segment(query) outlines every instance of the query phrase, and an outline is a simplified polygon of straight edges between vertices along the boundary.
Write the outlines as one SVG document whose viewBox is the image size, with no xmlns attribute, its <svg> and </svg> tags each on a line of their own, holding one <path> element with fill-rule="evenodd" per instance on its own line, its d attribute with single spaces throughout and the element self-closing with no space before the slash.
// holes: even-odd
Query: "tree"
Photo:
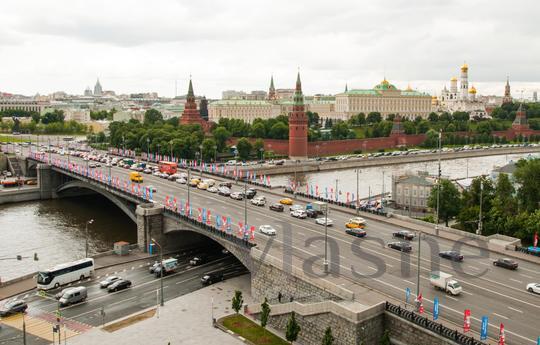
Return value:
<svg viewBox="0 0 540 345">
<path fill-rule="evenodd" d="M 147 109 L 144 115 L 144 124 L 147 125 L 152 125 L 158 122 L 163 121 L 163 118 L 162 113 L 155 109 Z"/>
<path fill-rule="evenodd" d="M 535 159 L 525 160 L 523 159 L 518 161 L 514 176 L 516 183 L 520 186 L 518 190 L 518 198 L 521 208 L 526 211 L 531 213 L 538 209 L 540 205 L 540 159 Z"/>
<path fill-rule="evenodd" d="M 430 124 L 429 122 L 425 120 L 421 120 L 417 125 L 417 133 L 426 133 L 430 128 Z"/>
<path fill-rule="evenodd" d="M 277 122 L 271 127 L 270 132 L 270 138 L 277 139 L 287 139 L 289 130 L 288 125 L 282 122 Z"/>
<path fill-rule="evenodd" d="M 460 195 L 458 190 L 454 184 L 450 180 L 442 179 L 439 186 L 440 190 L 439 198 L 437 198 L 437 186 L 434 186 L 431 191 L 428 201 L 428 206 L 436 211 L 437 207 L 437 199 L 439 199 L 439 219 L 443 219 L 447 227 L 450 219 L 454 217 L 459 213 L 460 209 Z"/>
<path fill-rule="evenodd" d="M 40 122 L 40 118 L 41 118 L 39 113 L 37 112 L 32 112 L 31 117 L 32 117 L 32 121 L 36 123 L 36 124 Z"/>
<path fill-rule="evenodd" d="M 202 157 L 204 161 L 214 160 L 214 158 L 216 154 L 216 150 L 217 146 L 215 140 L 210 138 L 207 138 L 203 140 L 202 145 Z"/>
<path fill-rule="evenodd" d="M 348 126 L 346 122 L 342 121 L 337 121 L 333 126 L 331 130 L 332 138 L 336 140 L 340 140 L 345 139 L 348 137 L 350 131 Z"/>
<path fill-rule="evenodd" d="M 301 328 L 297 322 L 295 317 L 295 313 L 291 312 L 289 319 L 286 326 L 286 340 L 292 343 L 292 342 L 296 341 L 301 330 Z"/>
<path fill-rule="evenodd" d="M 223 126 L 219 126 L 212 132 L 213 136 L 218 148 L 218 151 L 221 152 L 225 149 L 227 140 L 231 137 L 231 133 L 224 127 Z"/>
<path fill-rule="evenodd" d="M 266 330 L 266 326 L 268 322 L 271 310 L 270 306 L 269 306 L 267 298 L 265 297 L 264 301 L 261 305 L 261 309 L 260 318 L 261 327 Z"/>
<path fill-rule="evenodd" d="M 263 150 L 264 152 L 264 140 L 260 138 L 258 138 L 255 142 L 253 146 L 253 149 L 256 151 L 257 155 L 260 155 Z M 261 158 L 262 160 L 262 157 Z"/>
<path fill-rule="evenodd" d="M 428 120 L 431 122 L 437 122 L 439 121 L 439 117 L 435 112 L 431 112 L 428 117 Z"/>
<path fill-rule="evenodd" d="M 237 315 L 242 307 L 243 303 L 242 291 L 236 290 L 231 302 L 232 302 L 232 308 L 235 312 Z"/>
<path fill-rule="evenodd" d="M 333 344 L 335 339 L 334 338 L 332 334 L 332 331 L 330 326 L 328 326 L 325 331 L 325 333 L 322 340 L 322 345 L 331 345 Z"/>
<path fill-rule="evenodd" d="M 266 128 L 264 124 L 265 123 L 259 122 L 255 123 L 254 123 L 251 128 L 251 136 L 257 138 L 265 138 L 266 136 Z"/>
<path fill-rule="evenodd" d="M 319 123 L 319 117 L 318 113 L 309 111 L 307 111 L 306 114 L 308 118 L 308 126 L 311 127 L 318 127 Z"/>
<path fill-rule="evenodd" d="M 247 160 L 249 157 L 252 150 L 252 146 L 248 139 L 244 137 L 239 139 L 236 146 L 237 146 L 238 153 L 239 157 L 243 160 Z"/>
<path fill-rule="evenodd" d="M 380 345 L 391 345 L 390 337 L 389 335 L 389 331 L 387 330 L 385 330 L 382 337 L 380 341 Z"/>
<path fill-rule="evenodd" d="M 59 122 L 63 122 L 64 120 L 64 114 L 63 110 L 54 109 L 54 111 L 45 114 L 41 117 L 41 121 L 43 124 L 47 124 Z"/>
<path fill-rule="evenodd" d="M 378 122 L 382 121 L 382 118 L 380 113 L 378 112 L 370 112 L 367 117 L 367 123 L 370 124 L 378 123 Z"/>
</svg>

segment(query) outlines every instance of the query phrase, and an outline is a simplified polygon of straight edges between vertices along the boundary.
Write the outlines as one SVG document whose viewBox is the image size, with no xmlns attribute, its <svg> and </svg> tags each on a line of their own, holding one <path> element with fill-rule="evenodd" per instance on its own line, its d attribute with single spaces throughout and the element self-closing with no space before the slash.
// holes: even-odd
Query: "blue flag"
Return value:
<svg viewBox="0 0 540 345">
<path fill-rule="evenodd" d="M 221 218 L 217 213 L 216 216 L 216 228 L 219 228 L 217 229 L 221 228 Z"/>
<path fill-rule="evenodd" d="M 433 320 L 437 320 L 439 315 L 439 301 L 438 297 L 435 297 L 434 300 L 433 318 Z"/>
<path fill-rule="evenodd" d="M 202 219 L 203 223 L 206 223 L 207 217 L 207 213 L 205 208 L 203 208 L 202 211 Z"/>
<path fill-rule="evenodd" d="M 488 316 L 482 316 L 481 330 L 480 339 L 481 340 L 485 340 L 487 339 L 488 331 Z"/>
<path fill-rule="evenodd" d="M 405 291 L 406 303 L 409 303 L 409 301 L 411 293 L 411 290 L 408 286 Z"/>
<path fill-rule="evenodd" d="M 149 200 L 152 201 L 153 201 L 153 193 L 152 188 L 149 188 Z"/>
</svg>

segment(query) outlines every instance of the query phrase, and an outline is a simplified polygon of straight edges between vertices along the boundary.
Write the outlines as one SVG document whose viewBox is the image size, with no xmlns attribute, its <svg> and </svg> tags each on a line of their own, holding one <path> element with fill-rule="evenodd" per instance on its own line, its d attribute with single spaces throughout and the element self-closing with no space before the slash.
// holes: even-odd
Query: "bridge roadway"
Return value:
<svg viewBox="0 0 540 345">
<path fill-rule="evenodd" d="M 315 224 L 313 219 L 300 220 L 290 216 L 287 207 L 284 213 L 274 212 L 268 209 L 268 205 L 280 198 L 264 190 L 259 190 L 258 195 L 267 196 L 267 206 L 261 207 L 248 204 L 248 224 L 257 226 L 269 224 L 275 227 L 278 233 L 273 239 L 257 232 L 256 241 L 258 248 L 275 257 L 319 276 L 354 292 L 357 300 L 362 303 L 362 296 L 373 298 L 366 287 L 401 301 L 405 300 L 405 288 L 411 288 L 411 300 L 415 299 L 418 250 L 417 242 L 412 243 L 413 249 L 412 254 L 404 254 L 386 247 L 386 243 L 393 241 L 391 233 L 400 229 L 386 223 L 370 221 L 367 228 L 368 237 L 361 239 L 354 238 L 344 232 L 344 224 L 351 216 L 350 212 L 332 210 L 329 216 L 334 222 L 334 226 L 328 228 L 330 274 L 326 276 L 322 271 L 322 259 L 324 255 L 324 226 Z M 500 323 L 504 323 L 508 344 L 535 344 L 540 332 L 540 296 L 525 291 L 525 285 L 531 282 L 540 282 L 540 266 L 532 263 L 521 261 L 518 271 L 510 271 L 493 266 L 492 261 L 499 256 L 486 250 L 431 236 L 421 243 L 420 291 L 423 295 L 426 311 L 432 311 L 434 297 L 438 297 L 440 302 L 440 317 L 454 323 L 458 330 L 463 324 L 463 310 L 471 309 L 473 331 L 479 331 L 481 317 L 486 314 L 489 318 L 489 336 L 497 338 Z M 212 210 L 213 214 L 227 215 L 238 221 L 244 221 L 244 203 L 191 187 L 190 196 L 193 207 L 204 207 Z M 429 272 L 437 269 L 454 274 L 463 286 L 464 293 L 458 297 L 449 296 L 431 287 L 429 283 Z M 155 202 L 163 204 L 166 195 L 186 200 L 188 187 L 150 175 L 144 175 L 144 185 L 154 185 L 158 191 L 154 195 Z M 465 257 L 464 263 L 456 263 L 438 258 L 438 251 L 459 249 Z M 127 179 L 129 170 L 112 166 L 111 171 L 113 176 Z M 82 159 L 72 157 L 71 161 L 86 165 Z M 233 191 L 243 191 L 243 185 L 233 186 Z M 97 168 L 107 172 L 109 168 Z M 67 159 L 65 157 L 52 155 L 57 158 Z M 430 250 L 431 245 L 438 247 Z"/>
</svg>

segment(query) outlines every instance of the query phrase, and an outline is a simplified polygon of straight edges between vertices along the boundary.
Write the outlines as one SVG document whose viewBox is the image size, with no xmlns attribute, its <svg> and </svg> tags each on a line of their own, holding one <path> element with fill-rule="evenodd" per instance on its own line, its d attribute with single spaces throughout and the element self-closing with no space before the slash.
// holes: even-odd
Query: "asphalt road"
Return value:
<svg viewBox="0 0 540 345">
<path fill-rule="evenodd" d="M 94 277 L 74 286 L 87 286 L 88 297 L 85 302 L 60 308 L 62 319 L 68 326 L 68 335 L 72 334 L 81 333 L 91 328 L 143 310 L 158 304 L 158 293 L 161 281 L 147 270 L 154 261 L 146 260 L 121 265 L 97 271 Z M 193 256 L 206 251 L 206 248 L 187 252 L 179 259 L 179 267 L 176 272 L 164 277 L 164 297 L 166 301 L 197 290 L 202 287 L 200 279 L 206 272 L 223 272 L 226 279 L 247 273 L 246 269 L 231 255 L 224 255 L 214 250 L 207 263 L 200 266 L 191 267 L 188 262 Z M 49 344 L 52 336 L 52 327 L 55 322 L 55 312 L 58 307 L 57 301 L 50 297 L 40 297 L 34 291 L 18 296 L 27 300 L 29 306 L 26 315 L 27 343 L 33 345 Z M 0 335 L 0 345 L 15 344 L 22 344 L 22 330 L 11 326 L 21 315 L 4 318 Z M 112 274 L 118 275 L 132 281 L 132 287 L 126 290 L 110 293 L 98 286 L 99 281 Z M 60 289 L 47 291 L 48 295 L 54 296 Z M 105 316 L 100 313 L 103 309 Z"/>
<path fill-rule="evenodd" d="M 497 338 L 500 322 L 505 324 L 507 344 L 535 344 L 540 332 L 540 296 L 525 291 L 526 284 L 540 281 L 540 266 L 531 263 L 519 261 L 519 270 L 511 271 L 493 266 L 492 261 L 496 259 L 489 251 L 428 235 L 422 243 L 420 266 L 420 291 L 423 296 L 425 309 L 431 312 L 434 297 L 438 297 L 440 302 L 440 318 L 448 320 L 459 326 L 463 324 L 463 310 L 471 309 L 473 331 L 479 331 L 481 317 L 486 314 L 489 318 L 489 337 Z M 268 205 L 280 199 L 261 189 L 257 195 L 266 195 L 267 206 L 261 207 L 247 204 L 248 224 L 258 226 L 268 223 L 277 229 L 277 235 L 273 239 L 257 232 L 256 241 L 259 248 L 268 254 L 289 262 L 346 288 L 361 294 L 366 286 L 381 292 L 396 300 L 404 301 L 406 287 L 412 290 L 411 300 L 415 298 L 418 256 L 418 242 L 412 243 L 413 249 L 412 254 L 405 254 L 385 247 L 392 240 L 392 233 L 401 229 L 385 223 L 370 221 L 367 228 L 368 236 L 363 239 L 357 239 L 344 233 L 344 224 L 351 216 L 346 212 L 333 211 L 328 215 L 334 222 L 334 226 L 328 228 L 329 255 L 331 274 L 326 276 L 322 272 L 322 259 L 324 255 L 324 227 L 316 224 L 313 219 L 300 220 L 290 216 L 287 205 L 284 213 L 269 211 Z M 191 187 L 189 200 L 194 208 L 203 207 L 212 210 L 212 214 L 229 215 L 237 222 L 244 220 L 244 203 Z M 157 189 L 154 198 L 155 202 L 164 203 L 165 195 L 186 201 L 188 187 L 149 175 L 144 175 L 144 185 L 154 185 Z M 431 287 L 429 283 L 429 272 L 439 269 L 447 273 L 454 274 L 463 287 L 464 292 L 459 296 L 449 296 Z M 466 257 L 462 264 L 438 258 L 438 251 L 457 249 Z M 129 170 L 112 166 L 111 173 L 123 179 L 127 179 Z M 81 159 L 71 157 L 71 161 L 86 165 Z M 243 186 L 233 186 L 233 191 L 243 191 Z M 110 168 L 101 167 L 104 173 Z"/>
</svg>

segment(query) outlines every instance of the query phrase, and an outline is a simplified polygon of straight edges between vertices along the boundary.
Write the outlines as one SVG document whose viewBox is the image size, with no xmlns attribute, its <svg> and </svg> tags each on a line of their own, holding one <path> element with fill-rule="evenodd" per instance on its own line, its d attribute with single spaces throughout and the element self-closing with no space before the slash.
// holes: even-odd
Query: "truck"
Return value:
<svg viewBox="0 0 540 345">
<path fill-rule="evenodd" d="M 312 210 L 316 212 L 318 214 L 322 215 L 325 213 L 327 204 L 324 202 L 316 201 L 312 203 L 306 205 L 306 210 Z"/>
<path fill-rule="evenodd" d="M 160 161 L 159 164 L 159 168 L 160 172 L 169 174 L 170 175 L 175 174 L 177 171 L 178 166 L 177 163 L 173 162 L 164 161 Z"/>
<path fill-rule="evenodd" d="M 178 267 L 178 260 L 174 258 L 171 258 L 161 261 L 161 265 L 157 266 L 154 270 L 155 277 L 158 278 L 161 276 L 161 271 L 163 268 L 163 276 L 165 276 L 169 274 L 176 272 L 175 271 Z"/>
<path fill-rule="evenodd" d="M 452 275 L 450 274 L 439 271 L 435 271 L 430 273 L 430 284 L 436 288 L 444 291 L 455 296 L 459 295 L 462 291 L 462 288 L 458 281 L 454 279 Z"/>
</svg>

